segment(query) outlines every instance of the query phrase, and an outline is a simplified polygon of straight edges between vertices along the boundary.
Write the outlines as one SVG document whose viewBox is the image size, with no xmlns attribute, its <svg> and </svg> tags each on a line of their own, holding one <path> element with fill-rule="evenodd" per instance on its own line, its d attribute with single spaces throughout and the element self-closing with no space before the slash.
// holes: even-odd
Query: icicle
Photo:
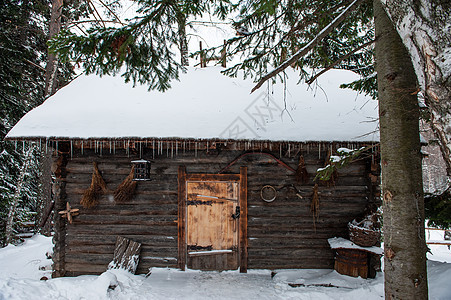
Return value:
<svg viewBox="0 0 451 300">
<path fill-rule="evenodd" d="M 111 139 L 109 142 L 109 152 L 111 155 L 112 151 L 112 148 Z"/>
<path fill-rule="evenodd" d="M 166 141 L 166 157 L 169 157 L 169 141 Z"/>
<path fill-rule="evenodd" d="M 321 143 L 318 143 L 318 157 L 320 160 L 321 156 Z"/>
<path fill-rule="evenodd" d="M 70 154 L 72 160 L 73 157 L 73 140 L 71 140 L 70 143 Z"/>
<path fill-rule="evenodd" d="M 139 148 L 140 158 L 142 158 L 142 144 L 143 143 L 139 142 Z"/>
<path fill-rule="evenodd" d="M 183 153 L 185 154 L 186 145 L 186 141 L 183 141 Z"/>
<path fill-rule="evenodd" d="M 176 157 L 178 154 L 178 142 L 176 141 L 175 149 L 176 153 Z"/>
<path fill-rule="evenodd" d="M 154 160 L 155 156 L 155 140 L 152 140 L 152 157 Z"/>
<path fill-rule="evenodd" d="M 171 142 L 171 158 L 173 158 L 174 151 L 173 142 L 172 140 Z"/>
<path fill-rule="evenodd" d="M 102 156 L 103 142 L 104 141 L 99 141 L 100 147 L 100 156 Z"/>
<path fill-rule="evenodd" d="M 198 146 L 196 141 L 195 144 L 195 157 L 197 157 L 197 146 Z"/>
<path fill-rule="evenodd" d="M 59 144 L 58 146 L 58 141 L 56 141 L 56 152 L 58 155 L 58 148 Z"/>
<path fill-rule="evenodd" d="M 127 140 L 127 154 L 129 158 L 130 156 L 130 140 Z"/>
<path fill-rule="evenodd" d="M 84 145 L 84 141 L 82 139 L 81 144 L 81 153 L 83 156 L 84 152 L 83 150 L 85 149 L 83 149 Z"/>
<path fill-rule="evenodd" d="M 291 155 L 291 145 L 289 142 L 288 147 L 288 157 L 292 156 Z"/>
<path fill-rule="evenodd" d="M 115 156 L 116 152 L 116 139 L 113 143 L 113 153 Z"/>
</svg>

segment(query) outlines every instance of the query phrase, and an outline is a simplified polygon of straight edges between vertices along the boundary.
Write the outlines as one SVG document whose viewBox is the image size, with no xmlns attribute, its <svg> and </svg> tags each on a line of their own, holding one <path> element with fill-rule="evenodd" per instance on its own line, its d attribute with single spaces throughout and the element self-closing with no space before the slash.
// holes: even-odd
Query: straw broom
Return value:
<svg viewBox="0 0 451 300">
<path fill-rule="evenodd" d="M 90 208 L 96 206 L 98 202 L 101 197 L 107 190 L 106 184 L 102 177 L 100 173 L 96 162 L 93 162 L 94 169 L 93 171 L 91 184 L 89 189 L 84 192 L 80 204 L 85 208 Z"/>
<path fill-rule="evenodd" d="M 114 193 L 114 200 L 117 202 L 126 202 L 131 200 L 135 192 L 135 190 L 137 185 L 137 181 L 133 181 L 134 169 L 134 165 L 131 169 L 131 171 L 124 181 L 118 186 Z"/>
<path fill-rule="evenodd" d="M 309 179 L 309 175 L 305 166 L 305 161 L 303 155 L 300 155 L 298 166 L 295 174 L 295 178 L 298 183 L 307 183 Z"/>
</svg>

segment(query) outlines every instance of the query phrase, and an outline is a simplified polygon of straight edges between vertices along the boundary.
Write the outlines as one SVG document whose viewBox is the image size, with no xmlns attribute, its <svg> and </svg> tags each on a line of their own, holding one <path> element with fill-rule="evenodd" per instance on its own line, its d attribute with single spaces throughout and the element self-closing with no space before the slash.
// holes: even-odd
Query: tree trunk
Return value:
<svg viewBox="0 0 451 300">
<path fill-rule="evenodd" d="M 414 63 L 414 68 L 430 114 L 430 125 L 438 141 L 446 167 L 448 177 L 451 177 L 451 66 L 450 60 L 451 50 L 451 35 L 449 29 L 451 17 L 451 2 L 443 0 L 382 0 L 385 9 L 394 24 Z"/>
<path fill-rule="evenodd" d="M 13 228 L 14 226 L 14 219 L 16 214 L 16 210 L 25 184 L 25 177 L 27 173 L 32 159 L 32 155 L 34 150 L 34 146 L 30 146 L 30 147 L 26 153 L 23 164 L 20 171 L 19 177 L 17 180 L 17 184 L 15 192 L 12 199 L 12 203 L 10 203 L 10 209 L 8 215 L 5 232 L 6 238 L 6 245 L 12 242 L 14 238 Z"/>
<path fill-rule="evenodd" d="M 50 53 L 48 55 L 46 70 L 45 93 L 46 98 L 52 95 L 56 92 L 57 88 L 57 78 L 58 60 L 57 55 Z M 52 4 L 51 17 L 49 27 L 49 39 L 51 39 L 59 33 L 61 29 L 61 18 L 62 14 L 63 0 L 52 0 Z"/>
<path fill-rule="evenodd" d="M 426 249 L 424 226 L 424 206 L 421 163 L 419 128 L 419 107 L 416 94 L 417 82 L 411 59 L 401 39 L 381 4 L 380 0 L 374 0 L 374 10 L 376 33 L 376 68 L 378 76 L 381 157 L 382 167 L 382 188 L 384 204 L 383 211 L 385 254 L 385 299 L 427 299 L 428 295 L 426 264 Z"/>
<path fill-rule="evenodd" d="M 40 170 L 41 174 L 40 181 L 39 204 L 38 212 L 39 216 L 39 223 L 42 223 L 42 218 L 43 218 L 47 207 L 51 205 L 51 190 L 50 192 L 51 174 L 50 170 L 51 164 L 51 154 L 47 153 L 41 149 L 40 164 Z M 45 82 L 44 99 L 48 98 L 56 92 L 58 88 L 58 78 L 57 74 L 58 70 L 58 64 L 59 64 L 57 55 L 52 53 L 48 53 L 45 77 Z M 49 39 L 51 39 L 59 33 L 61 29 L 61 23 L 63 0 L 52 0 L 52 5 L 49 28 Z M 47 226 L 47 229 L 40 228 L 40 232 L 47 235 L 51 233 L 51 226 Z"/>
<path fill-rule="evenodd" d="M 181 65 L 184 66 L 189 66 L 188 55 L 188 45 L 186 35 L 186 17 L 180 13 L 177 19 L 178 19 L 178 27 L 179 41 L 179 45 L 181 56 Z"/>
</svg>

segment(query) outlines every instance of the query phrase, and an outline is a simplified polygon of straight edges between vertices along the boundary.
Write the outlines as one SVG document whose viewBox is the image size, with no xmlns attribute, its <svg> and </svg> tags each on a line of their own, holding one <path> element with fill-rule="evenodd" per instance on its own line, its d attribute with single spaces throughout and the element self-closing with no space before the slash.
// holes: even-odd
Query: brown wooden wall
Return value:
<svg viewBox="0 0 451 300">
<path fill-rule="evenodd" d="M 112 260 L 116 236 L 120 235 L 143 244 L 140 261 L 137 273 L 147 273 L 150 267 L 177 267 L 177 170 L 180 165 L 186 166 L 187 173 L 216 173 L 241 154 L 243 150 L 225 150 L 208 153 L 204 150 L 178 150 L 176 155 L 166 150 L 158 155 L 150 149 L 141 149 L 142 157 L 151 161 L 151 181 L 138 182 L 135 198 L 127 203 L 116 203 L 111 194 L 103 197 L 98 205 L 87 210 L 79 204 L 83 193 L 90 186 L 93 167 L 91 162 L 96 161 L 108 188 L 113 191 L 129 174 L 132 160 L 141 158 L 136 154 L 128 154 L 123 150 L 116 150 L 115 155 L 84 149 L 83 154 L 78 149 L 68 154 L 66 185 L 67 200 L 73 208 L 80 208 L 80 215 L 75 217 L 73 224 L 66 224 L 65 248 L 63 257 L 66 275 L 97 274 L 105 271 L 108 263 Z M 248 269 L 303 268 L 333 268 L 333 253 L 328 246 L 327 239 L 336 236 L 347 237 L 346 224 L 364 211 L 369 202 L 378 201 L 379 197 L 373 197 L 372 189 L 377 192 L 369 177 L 370 160 L 361 160 L 339 171 L 339 176 L 333 187 L 320 185 L 320 210 L 315 231 L 310 206 L 313 193 L 313 179 L 316 169 L 323 166 L 327 152 L 311 146 L 307 149 L 287 149 L 271 152 L 296 170 L 300 152 L 304 156 L 307 169 L 310 174 L 310 181 L 306 184 L 297 183 L 292 172 L 282 167 L 270 157 L 257 154 L 244 156 L 225 173 L 239 173 L 239 166 L 248 166 Z M 271 185 L 278 190 L 276 199 L 269 204 L 260 198 L 260 190 L 265 185 Z M 304 199 L 297 197 L 293 189 L 282 187 L 293 183 Z"/>
</svg>

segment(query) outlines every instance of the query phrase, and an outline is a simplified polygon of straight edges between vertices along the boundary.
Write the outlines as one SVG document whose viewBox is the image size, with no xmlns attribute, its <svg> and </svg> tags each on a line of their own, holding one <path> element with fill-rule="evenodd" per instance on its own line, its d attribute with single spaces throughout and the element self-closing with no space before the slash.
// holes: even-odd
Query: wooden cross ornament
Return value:
<svg viewBox="0 0 451 300">
<path fill-rule="evenodd" d="M 59 214 L 61 214 L 63 218 L 67 218 L 70 224 L 72 224 L 73 218 L 73 216 L 75 216 L 79 214 L 79 209 L 72 209 L 68 201 L 66 204 L 66 210 L 60 211 L 59 210 Z"/>
</svg>

